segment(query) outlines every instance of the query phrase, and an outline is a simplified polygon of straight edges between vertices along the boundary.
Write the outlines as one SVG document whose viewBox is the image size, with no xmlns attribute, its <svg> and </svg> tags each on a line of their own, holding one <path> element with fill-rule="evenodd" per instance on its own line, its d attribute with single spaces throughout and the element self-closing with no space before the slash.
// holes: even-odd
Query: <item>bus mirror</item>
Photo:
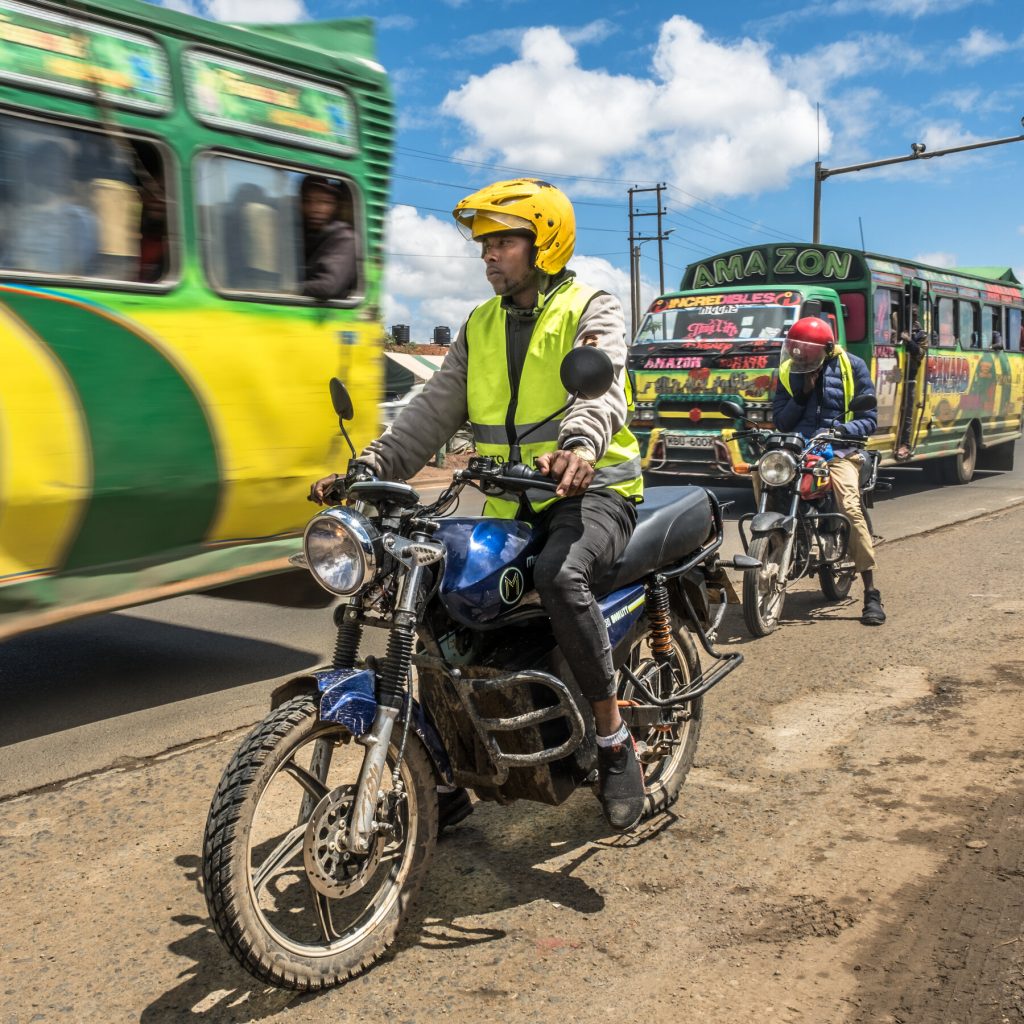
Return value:
<svg viewBox="0 0 1024 1024">
<path fill-rule="evenodd" d="M 801 312 L 801 317 L 821 317 L 823 307 L 821 301 L 816 299 L 812 299 L 804 302 Z"/>
<path fill-rule="evenodd" d="M 842 315 L 845 321 L 849 319 L 849 310 L 847 305 L 844 302 L 840 307 Z"/>
</svg>

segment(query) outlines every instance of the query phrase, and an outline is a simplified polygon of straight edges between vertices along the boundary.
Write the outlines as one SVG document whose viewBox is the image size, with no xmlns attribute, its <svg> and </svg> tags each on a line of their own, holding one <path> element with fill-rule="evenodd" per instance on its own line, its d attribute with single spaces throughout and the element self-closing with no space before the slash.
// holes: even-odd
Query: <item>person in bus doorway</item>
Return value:
<svg viewBox="0 0 1024 1024">
<path fill-rule="evenodd" d="M 556 187 L 533 178 L 497 182 L 461 200 L 452 213 L 464 234 L 479 242 L 487 281 L 496 294 L 470 313 L 439 370 L 382 435 L 359 456 L 383 479 L 409 479 L 469 419 L 479 454 L 508 459 L 515 434 L 556 410 L 566 399 L 559 373 L 563 356 L 575 346 L 594 345 L 609 354 L 616 372 L 612 388 L 597 399 L 579 400 L 545 439 L 528 441 L 526 455 L 536 455 L 536 466 L 559 484 L 555 497 L 488 499 L 485 515 L 527 521 L 547 536 L 534 567 L 534 583 L 549 616 L 556 640 L 593 711 L 598 743 L 599 797 L 609 824 L 624 832 L 635 825 L 644 811 L 644 779 L 632 738 L 618 711 L 616 673 L 606 627 L 591 585 L 613 566 L 633 532 L 643 491 L 638 442 L 626 426 L 628 412 L 625 325 L 619 300 L 578 280 L 567 267 L 575 244 L 575 218 L 570 200 Z M 454 824 L 471 809 L 466 791 L 456 791 L 441 800 L 441 825 Z M 314 483 L 310 497 L 321 503 L 337 475 Z"/>
<path fill-rule="evenodd" d="M 323 176 L 307 174 L 300 187 L 300 199 L 303 227 L 304 275 L 300 290 L 303 295 L 323 301 L 348 297 L 355 285 L 357 276 L 355 236 L 351 225 L 341 218 L 341 210 L 344 194 L 340 185 Z"/>
<path fill-rule="evenodd" d="M 894 454 L 897 461 L 904 462 L 908 461 L 912 454 L 910 442 L 914 415 L 914 404 L 918 371 L 927 348 L 927 336 L 920 323 L 918 304 L 913 304 L 910 329 L 902 331 L 900 337 L 906 352 L 906 358 L 904 378 L 904 390 L 899 433 L 897 446 Z"/>
<path fill-rule="evenodd" d="M 875 395 L 870 372 L 862 359 L 837 347 L 830 323 L 818 317 L 805 317 L 796 321 L 790 329 L 781 351 L 778 383 L 773 401 L 773 415 L 776 428 L 786 432 L 796 432 L 808 439 L 823 428 L 836 427 L 844 436 L 867 439 L 877 428 L 877 413 L 874 408 L 850 418 L 850 404 L 857 395 Z M 860 487 L 860 468 L 864 457 L 860 451 L 842 447 L 841 441 L 833 445 L 834 456 L 830 461 L 831 482 L 838 504 L 850 521 L 849 555 L 864 583 L 864 603 L 861 620 L 866 625 L 882 625 L 886 619 L 879 591 L 874 584 L 875 557 L 871 537 L 863 511 Z"/>
</svg>

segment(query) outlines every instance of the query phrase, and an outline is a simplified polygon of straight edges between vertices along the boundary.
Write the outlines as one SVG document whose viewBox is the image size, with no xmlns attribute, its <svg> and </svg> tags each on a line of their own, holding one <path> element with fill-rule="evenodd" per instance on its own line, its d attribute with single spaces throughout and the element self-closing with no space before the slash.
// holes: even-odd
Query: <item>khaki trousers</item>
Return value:
<svg viewBox="0 0 1024 1024">
<path fill-rule="evenodd" d="M 856 572 L 861 573 L 873 570 L 876 566 L 871 535 L 863 512 L 859 488 L 860 469 L 863 457 L 858 451 L 848 456 L 837 457 L 830 460 L 830 473 L 837 504 L 850 520 L 850 533 L 848 549 L 848 557 L 853 561 Z M 751 473 L 754 490 L 755 501 L 759 504 L 762 487 L 759 475 L 755 472 Z"/>
</svg>

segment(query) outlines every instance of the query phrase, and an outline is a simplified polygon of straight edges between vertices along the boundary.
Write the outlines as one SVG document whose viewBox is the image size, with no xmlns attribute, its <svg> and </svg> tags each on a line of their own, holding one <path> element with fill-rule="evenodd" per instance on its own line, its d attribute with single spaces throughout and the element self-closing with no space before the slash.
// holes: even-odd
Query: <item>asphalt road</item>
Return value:
<svg viewBox="0 0 1024 1024">
<path fill-rule="evenodd" d="M 277 683 L 325 661 L 334 642 L 329 609 L 296 609 L 218 597 L 208 594 L 183 597 L 62 625 L 0 644 L 0 694 L 5 712 L 0 718 L 0 798 L 118 765 L 140 761 L 185 744 L 242 728 L 261 718 L 268 707 L 268 695 Z M 878 495 L 873 513 L 875 531 L 884 539 L 877 582 L 885 593 L 886 579 L 884 544 L 986 514 L 1024 500 L 1024 454 L 1012 473 L 980 472 L 967 487 L 936 487 L 926 483 L 919 469 L 882 470 L 894 483 L 893 490 Z M 733 502 L 726 514 L 730 523 L 753 506 L 749 487 L 714 487 L 721 500 Z M 723 551 L 740 552 L 739 538 L 731 526 Z M 310 595 L 317 599 L 323 594 L 310 582 Z M 463 503 L 463 511 L 473 511 L 472 499 Z"/>
</svg>

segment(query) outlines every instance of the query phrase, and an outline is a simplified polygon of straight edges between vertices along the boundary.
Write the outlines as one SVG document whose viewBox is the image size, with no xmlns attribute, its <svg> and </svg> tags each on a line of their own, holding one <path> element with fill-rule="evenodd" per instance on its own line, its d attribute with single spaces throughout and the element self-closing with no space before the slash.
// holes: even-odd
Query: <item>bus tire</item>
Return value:
<svg viewBox="0 0 1024 1024">
<path fill-rule="evenodd" d="M 947 483 L 954 485 L 963 485 L 969 483 L 972 479 L 977 466 L 978 452 L 978 443 L 977 434 L 973 426 L 969 426 L 964 436 L 962 450 L 945 461 L 946 465 Z"/>
</svg>

